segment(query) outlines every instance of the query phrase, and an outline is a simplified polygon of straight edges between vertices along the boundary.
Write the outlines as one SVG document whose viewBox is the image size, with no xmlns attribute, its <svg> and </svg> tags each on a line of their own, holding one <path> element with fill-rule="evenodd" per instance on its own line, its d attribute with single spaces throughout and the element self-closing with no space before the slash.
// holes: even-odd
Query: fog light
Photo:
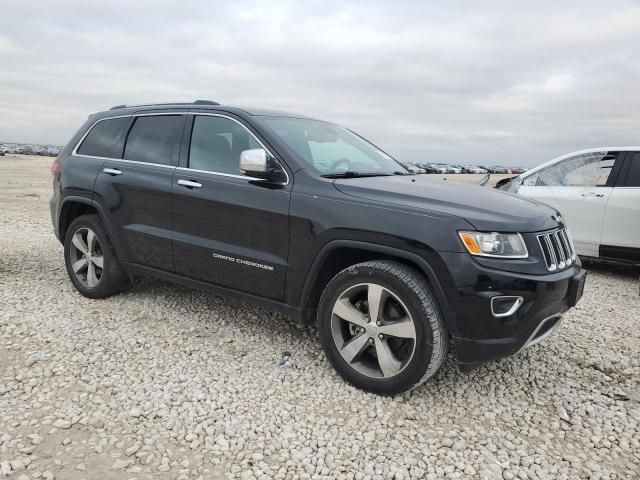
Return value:
<svg viewBox="0 0 640 480">
<path fill-rule="evenodd" d="M 507 317 L 513 315 L 517 311 L 524 301 L 523 297 L 517 296 L 495 296 L 491 298 L 491 310 L 494 317 L 498 318 Z"/>
</svg>

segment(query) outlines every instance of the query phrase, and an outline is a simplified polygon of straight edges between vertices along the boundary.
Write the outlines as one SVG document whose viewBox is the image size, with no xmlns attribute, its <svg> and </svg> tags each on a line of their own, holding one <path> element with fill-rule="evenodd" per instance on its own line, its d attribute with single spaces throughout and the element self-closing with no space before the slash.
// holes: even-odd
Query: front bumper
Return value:
<svg viewBox="0 0 640 480">
<path fill-rule="evenodd" d="M 469 370 L 485 362 L 514 355 L 523 349 L 547 338 L 559 327 L 562 315 L 580 299 L 586 272 L 578 262 L 564 271 L 542 275 L 521 274 L 488 268 L 476 262 L 467 254 L 447 253 L 444 259 L 452 276 L 455 287 L 446 292 L 453 315 L 455 326 L 452 337 L 459 365 L 462 370 Z M 496 316 L 491 307 L 491 298 L 502 296 L 522 297 L 522 304 L 512 315 Z"/>
</svg>

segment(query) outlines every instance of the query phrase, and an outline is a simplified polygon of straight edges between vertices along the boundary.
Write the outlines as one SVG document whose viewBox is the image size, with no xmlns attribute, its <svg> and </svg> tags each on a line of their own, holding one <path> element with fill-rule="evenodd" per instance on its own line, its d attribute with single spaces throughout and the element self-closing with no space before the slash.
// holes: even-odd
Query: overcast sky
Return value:
<svg viewBox="0 0 640 480">
<path fill-rule="evenodd" d="M 287 110 L 341 123 L 359 132 L 401 160 L 491 164 L 533 165 L 570 151 L 597 145 L 640 145 L 640 1 L 562 1 L 500 2 L 471 0 L 442 2 L 362 1 L 282 1 L 254 2 L 230 1 L 171 2 L 127 0 L 106 2 L 2 0 L 0 39 L 0 140 L 9 141 L 64 144 L 90 113 L 124 103 L 209 99 L 232 105 L 247 105 Z"/>
</svg>

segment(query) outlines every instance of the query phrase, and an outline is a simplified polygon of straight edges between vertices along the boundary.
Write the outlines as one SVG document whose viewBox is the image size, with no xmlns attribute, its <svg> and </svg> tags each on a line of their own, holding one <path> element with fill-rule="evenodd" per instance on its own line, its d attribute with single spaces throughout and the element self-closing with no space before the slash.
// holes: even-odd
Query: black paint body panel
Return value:
<svg viewBox="0 0 640 480">
<path fill-rule="evenodd" d="M 409 262 L 427 277 L 438 300 L 454 343 L 459 363 L 470 366 L 518 352 L 543 318 L 568 310 L 569 283 L 581 271 L 579 264 L 558 273 L 547 272 L 535 234 L 559 226 L 551 217 L 558 212 L 535 201 L 487 188 L 465 186 L 413 176 L 372 177 L 334 180 L 318 177 L 252 113 L 238 108 L 191 104 L 124 108 L 91 116 L 58 158 L 60 170 L 54 181 L 51 213 L 55 231 L 60 237 L 61 213 L 69 203 L 64 198 L 92 205 L 102 217 L 120 260 L 131 274 L 147 273 L 275 308 L 299 320 L 312 320 L 315 312 L 313 302 L 314 283 L 325 261 L 337 249 L 354 249 Z M 289 181 L 281 185 L 244 177 L 186 170 L 190 129 L 193 113 L 223 114 L 243 124 L 260 140 L 285 170 Z M 73 155 L 73 148 L 95 121 L 117 115 L 131 116 L 166 113 L 180 114 L 185 117 L 183 136 L 168 166 Z M 458 236 L 459 230 L 480 230 L 522 233 L 530 256 L 521 260 L 470 257 Z M 490 298 L 497 294 L 523 296 L 524 304 L 513 316 L 498 320 L 490 312 Z M 181 180 L 198 181 L 202 188 L 188 188 L 177 183 Z M 103 168 L 116 168 L 123 174 L 114 176 L 104 173 Z M 257 115 L 274 115 L 260 110 Z"/>
</svg>

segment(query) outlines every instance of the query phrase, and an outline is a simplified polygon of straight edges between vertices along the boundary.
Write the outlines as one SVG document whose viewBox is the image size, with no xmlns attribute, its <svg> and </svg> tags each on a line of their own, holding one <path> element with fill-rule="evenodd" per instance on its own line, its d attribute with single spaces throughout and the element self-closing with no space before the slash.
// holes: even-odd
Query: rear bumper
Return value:
<svg viewBox="0 0 640 480">
<path fill-rule="evenodd" d="M 560 327 L 562 315 L 573 306 L 581 297 L 586 272 L 579 263 L 564 271 L 545 275 L 520 274 L 490 269 L 475 262 L 467 255 L 452 254 L 446 263 L 451 267 L 451 262 L 458 267 L 451 270 L 456 289 L 447 293 L 455 319 L 455 333 L 452 337 L 459 366 L 463 370 L 469 370 L 489 361 L 514 355 L 527 347 L 543 341 Z M 497 315 L 491 306 L 493 297 L 498 298 L 503 296 L 520 298 L 519 307 L 510 315 Z"/>
</svg>

